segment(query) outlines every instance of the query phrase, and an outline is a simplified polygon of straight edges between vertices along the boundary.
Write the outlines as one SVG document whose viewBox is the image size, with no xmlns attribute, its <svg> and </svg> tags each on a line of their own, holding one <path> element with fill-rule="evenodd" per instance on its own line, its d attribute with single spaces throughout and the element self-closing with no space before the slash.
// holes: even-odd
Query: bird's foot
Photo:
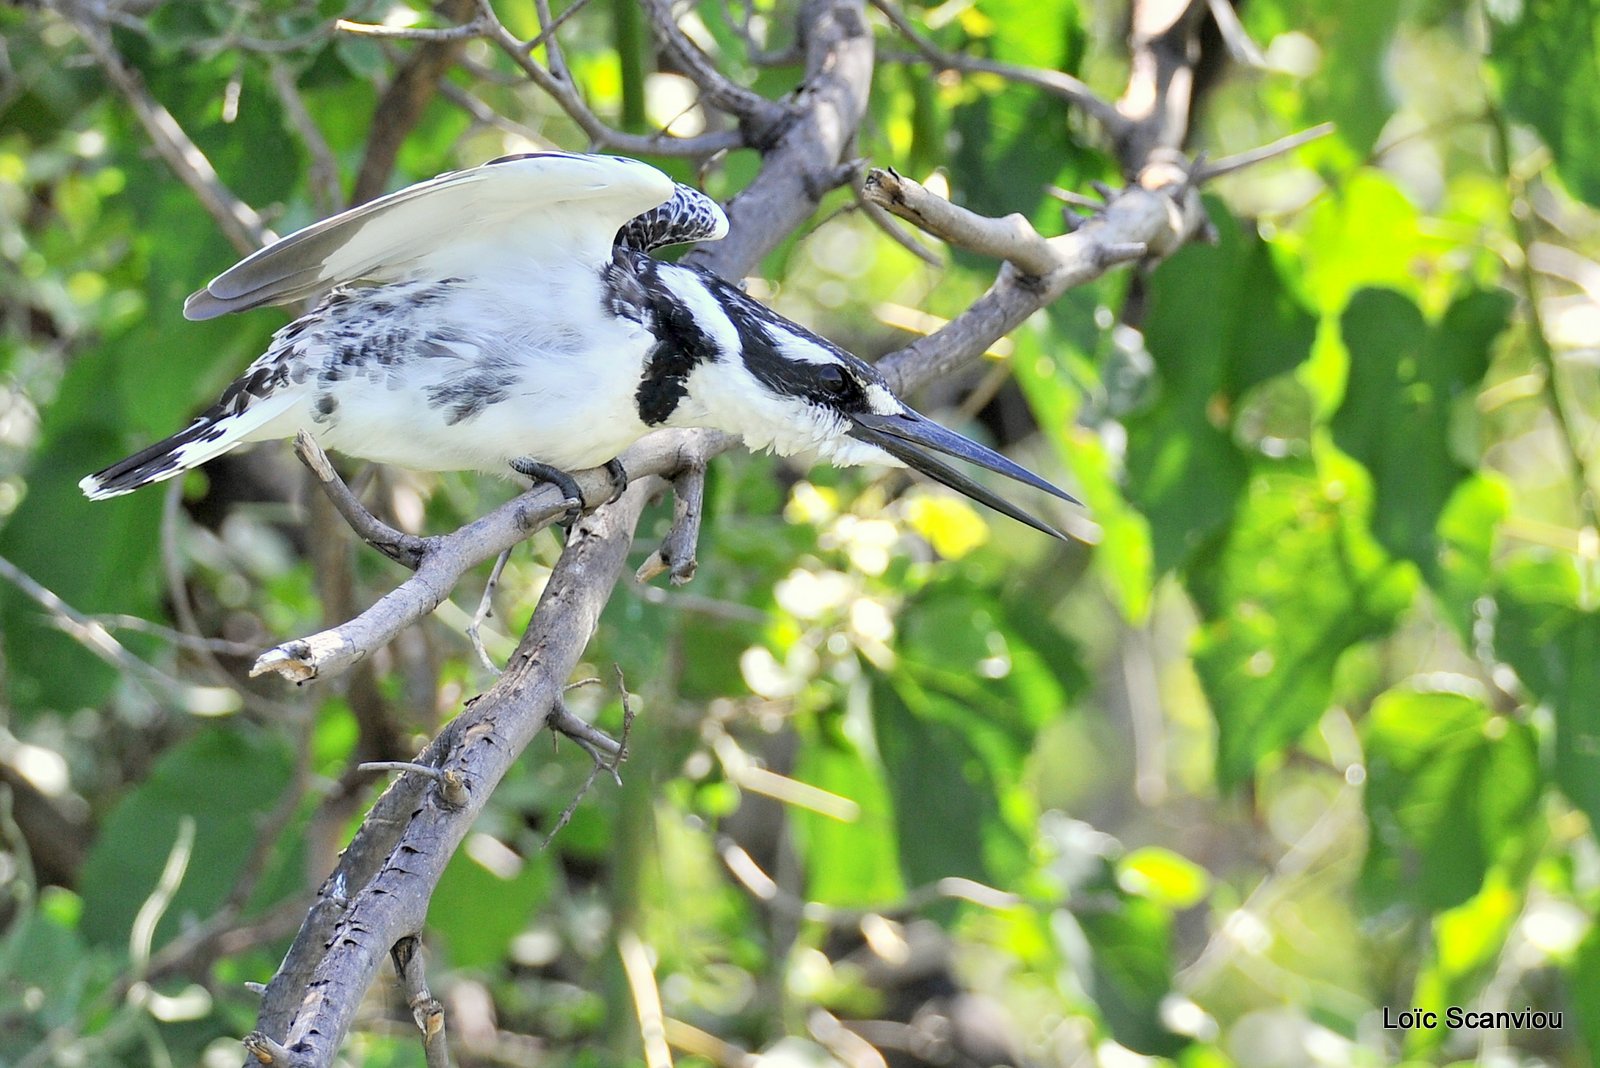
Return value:
<svg viewBox="0 0 1600 1068">
<path fill-rule="evenodd" d="M 580 488 L 570 474 L 556 467 L 525 457 L 512 459 L 510 466 L 519 473 L 534 480 L 552 483 L 563 493 L 567 507 L 565 517 L 560 525 L 569 530 L 581 515 L 585 504 Z"/>
<path fill-rule="evenodd" d="M 607 503 L 615 502 L 624 494 L 631 477 L 619 458 L 614 458 L 605 463 L 604 467 L 611 480 L 613 492 Z"/>
</svg>

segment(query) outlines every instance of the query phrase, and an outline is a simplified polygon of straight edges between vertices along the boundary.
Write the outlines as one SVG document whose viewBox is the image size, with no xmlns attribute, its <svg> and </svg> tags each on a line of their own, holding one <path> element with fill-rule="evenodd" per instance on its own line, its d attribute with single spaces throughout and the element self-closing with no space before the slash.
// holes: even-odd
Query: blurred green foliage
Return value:
<svg viewBox="0 0 1600 1068">
<path fill-rule="evenodd" d="M 1486 0 L 1478 4 L 1252 0 L 1240 12 L 1266 66 L 1225 69 L 1196 104 L 1193 143 L 1219 157 L 1328 119 L 1335 136 L 1215 183 L 1206 202 L 1220 239 L 1074 292 L 1018 330 L 972 373 L 916 399 L 945 422 L 996 440 L 1088 503 L 1051 514 L 1083 541 L 1063 547 L 926 485 L 736 455 L 712 471 L 699 575 L 684 591 L 620 587 L 604 615 L 574 707 L 619 726 L 610 665 L 621 666 L 641 708 L 624 787 L 598 783 L 548 849 L 544 839 L 589 769 L 581 754 L 531 749 L 492 801 L 433 898 L 425 941 L 464 1063 L 622 1064 L 638 1060 L 637 1010 L 615 949 L 625 933 L 649 945 L 670 1041 L 686 1063 L 845 1062 L 836 1016 L 900 1064 L 1587 1064 L 1600 1055 L 1600 618 L 1592 468 L 1600 397 L 1592 367 L 1600 312 L 1597 12 L 1589 0 Z M 186 324 L 181 300 L 235 253 L 158 155 L 60 14 L 5 7 L 0 68 L 0 556 L 89 618 L 69 627 L 13 582 L 0 589 L 0 1064 L 235 1064 L 256 1008 L 243 983 L 270 977 L 304 904 L 378 787 L 354 772 L 382 724 L 410 747 L 489 683 L 463 636 L 486 568 L 433 619 L 375 659 L 368 681 L 294 692 L 242 680 L 248 655 L 392 588 L 401 572 L 354 547 L 320 555 L 284 449 L 191 475 L 165 516 L 161 489 L 90 506 L 78 477 L 177 427 L 264 346 L 278 312 Z M 115 28 L 114 43 L 236 193 L 284 233 L 326 212 L 314 164 L 330 163 L 348 194 L 391 74 L 413 47 L 331 34 L 333 16 L 439 24 L 422 3 L 157 0 Z M 922 179 L 938 171 L 960 203 L 1062 231 L 1049 190 L 1114 176 L 1096 134 L 1055 99 L 989 75 L 932 75 L 881 25 L 884 50 L 858 154 Z M 870 225 L 842 191 L 762 266 L 763 297 L 869 357 L 902 343 L 906 312 L 951 318 L 987 287 L 995 266 L 962 254 L 933 269 Z M 475 41 L 405 141 L 390 187 L 545 140 L 582 148 L 574 123 Z M 1110 97 L 1126 75 L 1121 3 L 955 0 L 907 9 L 941 47 L 1077 73 Z M 569 66 L 599 113 L 631 129 L 675 119 L 687 83 L 655 67 L 632 5 L 620 0 L 576 15 L 562 29 Z M 745 33 L 781 52 L 797 5 L 705 3 L 693 8 L 726 71 L 774 97 L 793 87 L 797 66 L 746 64 Z M 401 523 L 442 532 L 506 498 L 507 484 L 387 472 L 371 492 Z M 1383 1009 L 1562 1011 L 1561 1031 L 1384 1031 Z M 384 989 L 364 1011 L 348 1064 L 421 1065 L 400 996 Z M 532 611 L 558 545 L 543 535 L 506 568 L 495 626 L 513 638 Z M 760 162 L 736 152 L 703 175 L 714 195 L 731 197 Z M 501 5 L 516 33 L 535 34 L 533 5 Z M 220 917 L 234 941 L 187 950 Z M 647 514 L 639 545 L 666 527 L 665 505 Z"/>
</svg>

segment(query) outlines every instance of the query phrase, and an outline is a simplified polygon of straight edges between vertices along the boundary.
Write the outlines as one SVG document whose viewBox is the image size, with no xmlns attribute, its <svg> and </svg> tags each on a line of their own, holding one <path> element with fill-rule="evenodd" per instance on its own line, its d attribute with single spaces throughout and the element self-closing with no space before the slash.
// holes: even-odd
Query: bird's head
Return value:
<svg viewBox="0 0 1600 1068">
<path fill-rule="evenodd" d="M 718 408 L 712 424 L 739 431 L 752 448 L 769 447 L 780 453 L 812 455 L 839 465 L 874 463 L 911 468 L 1037 530 L 1065 540 L 1061 532 L 970 477 L 946 458 L 964 461 L 1077 504 L 1071 495 L 998 453 L 921 415 L 901 401 L 874 367 L 727 286 L 718 296 L 737 339 L 722 339 L 721 347 L 742 372 L 743 386 L 731 386 L 726 397 L 710 398 L 728 378 L 715 374 L 696 384 L 695 394 Z"/>
</svg>

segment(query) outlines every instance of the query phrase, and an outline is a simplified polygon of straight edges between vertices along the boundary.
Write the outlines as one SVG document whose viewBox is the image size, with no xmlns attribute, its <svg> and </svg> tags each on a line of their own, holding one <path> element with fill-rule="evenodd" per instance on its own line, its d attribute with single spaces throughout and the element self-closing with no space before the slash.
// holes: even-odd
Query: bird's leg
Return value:
<svg viewBox="0 0 1600 1068">
<path fill-rule="evenodd" d="M 558 487 L 564 495 L 567 508 L 565 520 L 562 525 L 569 528 L 581 515 L 585 503 L 580 488 L 570 474 L 555 467 L 526 457 L 520 457 L 510 461 L 510 466 L 519 473 L 536 481 L 548 482 Z"/>
<path fill-rule="evenodd" d="M 619 458 L 614 458 L 605 463 L 604 467 L 611 480 L 613 492 L 607 503 L 612 503 L 619 499 L 626 490 L 630 480 L 630 476 L 626 468 Z"/>
</svg>

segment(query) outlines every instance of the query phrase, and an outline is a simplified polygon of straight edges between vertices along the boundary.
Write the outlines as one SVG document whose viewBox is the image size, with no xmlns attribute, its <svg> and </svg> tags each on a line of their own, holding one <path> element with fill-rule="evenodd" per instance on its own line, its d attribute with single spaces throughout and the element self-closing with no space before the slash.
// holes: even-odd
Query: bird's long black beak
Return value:
<svg viewBox="0 0 1600 1068">
<path fill-rule="evenodd" d="M 1061 540 L 1068 540 L 1066 535 L 998 495 L 939 458 L 938 453 L 956 457 L 1076 504 L 1082 503 L 1061 489 L 1003 456 L 910 410 L 895 415 L 853 414 L 850 435 L 880 448 L 912 468 L 1010 517 Z"/>
</svg>

